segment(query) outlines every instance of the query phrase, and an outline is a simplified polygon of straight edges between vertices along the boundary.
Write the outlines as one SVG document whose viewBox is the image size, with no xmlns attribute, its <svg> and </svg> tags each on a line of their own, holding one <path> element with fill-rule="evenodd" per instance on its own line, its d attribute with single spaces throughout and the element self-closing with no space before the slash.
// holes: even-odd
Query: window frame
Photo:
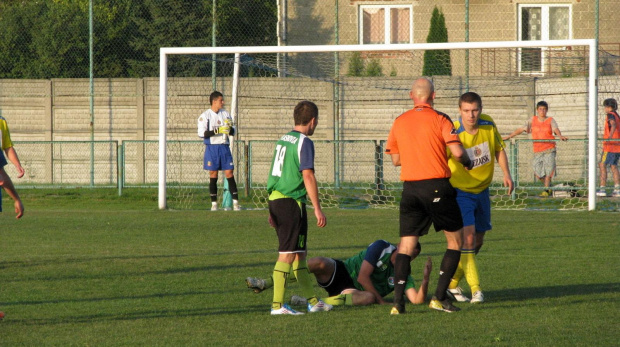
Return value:
<svg viewBox="0 0 620 347">
<path fill-rule="evenodd" d="M 573 33 L 573 22 L 572 18 L 573 14 L 573 9 L 572 4 L 564 3 L 550 3 L 546 4 L 537 3 L 517 4 L 517 41 L 530 41 L 523 39 L 523 28 L 522 17 L 524 8 L 541 8 L 541 41 L 548 41 L 550 32 L 549 33 L 550 21 L 549 14 L 551 8 L 568 8 L 568 39 L 572 39 Z M 518 71 L 519 75 L 545 75 L 548 69 L 547 65 L 547 55 L 549 50 L 558 49 L 563 49 L 561 48 L 541 48 L 540 71 L 522 71 L 522 47 L 518 51 Z"/>
<path fill-rule="evenodd" d="M 358 5 L 358 40 L 359 44 L 364 44 L 368 45 L 372 43 L 364 43 L 364 18 L 363 13 L 364 9 L 372 8 L 384 10 L 384 44 L 390 43 L 391 39 L 391 9 L 397 8 L 400 9 L 409 9 L 409 43 L 393 43 L 396 45 L 414 43 L 413 38 L 413 4 L 365 4 L 363 5 Z"/>
</svg>

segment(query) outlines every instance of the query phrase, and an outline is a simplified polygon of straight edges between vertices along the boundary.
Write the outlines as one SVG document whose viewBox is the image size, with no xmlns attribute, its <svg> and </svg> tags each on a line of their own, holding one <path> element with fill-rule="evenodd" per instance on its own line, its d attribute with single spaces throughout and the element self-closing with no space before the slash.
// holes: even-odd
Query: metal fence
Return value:
<svg viewBox="0 0 620 347">
<path fill-rule="evenodd" d="M 123 189 L 156 188 L 158 183 L 158 141 L 123 141 L 120 146 L 117 141 L 19 141 L 15 145 L 26 173 L 23 178 L 13 180 L 18 189 L 33 188 L 117 188 L 122 195 Z M 400 197 L 401 184 L 399 180 L 400 168 L 393 166 L 390 159 L 385 157 L 385 140 L 337 141 L 316 140 L 315 144 L 316 154 L 315 168 L 323 204 L 328 207 L 363 208 L 397 208 Z M 520 139 L 506 143 L 506 150 L 509 158 L 511 173 L 516 189 L 512 195 L 508 195 L 502 185 L 502 173 L 497 164 L 491 190 L 495 209 L 587 209 L 587 139 L 575 139 L 557 142 L 557 172 L 550 188 L 553 192 L 551 198 L 541 198 L 537 195 L 545 188 L 534 177 L 532 166 L 533 152 L 531 139 Z M 204 145 L 198 141 L 168 141 L 168 186 L 171 208 L 203 209 L 208 198 L 208 174 L 203 168 Z M 236 141 L 233 148 L 236 164 L 235 173 L 241 198 L 247 208 L 266 208 L 266 184 L 274 148 L 274 141 Z M 620 208 L 620 199 L 608 197 L 598 199 L 599 209 L 616 210 Z M 5 167 L 12 177 L 17 173 L 11 164 Z"/>
<path fill-rule="evenodd" d="M 119 168 L 123 168 L 123 163 L 119 162 L 119 156 L 118 152 L 119 146 L 117 141 L 17 141 L 15 143 L 22 165 L 25 170 L 25 175 L 19 179 L 15 179 L 16 187 L 23 188 L 78 187 L 100 187 L 110 188 L 119 186 Z M 16 177 L 15 167 L 8 164 L 5 168 L 11 177 Z"/>
</svg>

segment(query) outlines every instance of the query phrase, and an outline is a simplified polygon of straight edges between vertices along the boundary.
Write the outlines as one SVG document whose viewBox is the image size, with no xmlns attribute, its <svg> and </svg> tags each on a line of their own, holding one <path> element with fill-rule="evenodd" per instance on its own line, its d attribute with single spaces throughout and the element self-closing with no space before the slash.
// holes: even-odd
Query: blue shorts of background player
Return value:
<svg viewBox="0 0 620 347">
<path fill-rule="evenodd" d="M 612 152 L 604 152 L 601 160 L 604 164 L 606 166 L 611 166 L 609 165 L 617 166 L 620 159 L 620 153 Z"/>
<path fill-rule="evenodd" d="M 212 145 L 206 145 L 204 156 L 204 170 L 214 171 L 227 170 L 234 170 L 234 164 L 232 156 L 229 145 L 219 144 Z"/>
<path fill-rule="evenodd" d="M 488 188 L 477 194 L 466 192 L 456 188 L 457 193 L 457 197 L 456 199 L 461 211 L 464 226 L 475 225 L 475 229 L 476 233 L 483 233 L 492 229 L 491 220 L 491 207 L 489 190 Z"/>
</svg>

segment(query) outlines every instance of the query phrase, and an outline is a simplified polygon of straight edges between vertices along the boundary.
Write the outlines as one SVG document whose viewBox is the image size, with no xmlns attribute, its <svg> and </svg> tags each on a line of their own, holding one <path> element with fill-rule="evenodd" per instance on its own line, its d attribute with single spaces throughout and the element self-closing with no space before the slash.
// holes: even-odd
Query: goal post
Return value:
<svg viewBox="0 0 620 347">
<path fill-rule="evenodd" d="M 587 162 L 582 168 L 575 167 L 575 171 L 583 170 L 583 179 L 575 178 L 569 184 L 583 187 L 583 191 L 578 202 L 569 202 L 570 206 L 577 205 L 589 210 L 596 210 L 597 152 L 600 143 L 596 140 L 598 135 L 597 116 L 597 48 L 595 39 L 577 40 L 523 41 L 427 43 L 388 45 L 334 45 L 288 46 L 216 47 L 168 47 L 160 48 L 159 104 L 158 204 L 160 209 L 167 208 L 168 184 L 173 181 L 182 186 L 186 185 L 183 181 L 183 174 L 171 178 L 168 165 L 169 158 L 168 147 L 170 141 L 197 141 L 195 135 L 191 137 L 190 125 L 186 127 L 184 136 L 171 137 L 169 132 L 170 122 L 169 113 L 170 99 L 175 98 L 179 104 L 183 103 L 183 91 L 171 96 L 169 83 L 171 78 L 182 78 L 177 76 L 169 77 L 170 60 L 174 57 L 184 57 L 189 59 L 213 55 L 233 58 L 226 62 L 232 66 L 230 75 L 232 83 L 224 82 L 226 91 L 220 90 L 230 97 L 231 113 L 237 122 L 241 121 L 237 115 L 244 107 L 238 103 L 236 99 L 241 98 L 254 109 L 274 107 L 267 102 L 261 106 L 259 101 L 266 97 L 258 92 L 255 97 L 250 93 L 239 92 L 240 85 L 247 84 L 247 80 L 254 78 L 272 79 L 267 84 L 277 80 L 288 85 L 282 88 L 299 88 L 299 93 L 294 95 L 282 95 L 281 100 L 285 100 L 287 105 L 293 100 L 301 100 L 307 87 L 306 80 L 327 82 L 333 87 L 334 101 L 333 131 L 330 137 L 326 135 L 325 144 L 320 143 L 324 139 L 316 138 L 317 148 L 323 146 L 333 152 L 332 160 L 343 161 L 343 165 L 326 163 L 333 166 L 336 178 L 326 186 L 322 196 L 334 199 L 334 206 L 339 206 L 343 200 L 353 198 L 349 196 L 343 198 L 340 176 L 354 171 L 353 167 L 362 161 L 348 163 L 345 147 L 357 140 L 370 140 L 370 135 L 366 134 L 357 139 L 352 135 L 340 137 L 340 127 L 356 121 L 350 117 L 358 114 L 347 109 L 348 103 L 344 98 L 351 94 L 355 94 L 357 89 L 363 89 L 375 79 L 369 72 L 372 64 L 394 64 L 391 71 L 378 72 L 387 78 L 397 82 L 384 82 L 372 92 L 373 96 L 360 101 L 362 107 L 366 106 L 375 110 L 381 107 L 390 108 L 391 118 L 380 126 L 388 129 L 394 117 L 403 112 L 403 104 L 411 103 L 407 100 L 407 91 L 402 84 L 422 76 L 420 72 L 415 71 L 407 76 L 406 68 L 394 67 L 397 60 L 403 59 L 403 66 L 416 63 L 422 60 L 422 54 L 427 51 L 448 50 L 452 56 L 466 52 L 477 52 L 469 57 L 469 64 L 478 64 L 478 70 L 485 70 L 476 77 L 480 80 L 492 80 L 498 76 L 500 69 L 494 66 L 497 52 L 510 52 L 505 66 L 514 67 L 515 71 L 504 73 L 504 77 L 497 87 L 487 86 L 487 90 L 510 88 L 504 80 L 511 78 L 524 85 L 531 82 L 526 77 L 536 76 L 536 73 L 522 73 L 524 56 L 534 53 L 552 59 L 556 69 L 561 69 L 568 78 L 573 77 L 573 62 L 578 60 L 584 64 L 582 79 L 586 84 L 577 92 L 584 95 L 584 110 L 587 115 L 583 125 L 583 139 L 581 145 L 587 144 L 584 156 Z M 306 55 L 317 54 L 348 54 L 349 59 L 332 59 L 332 64 L 336 61 L 346 61 L 350 71 L 355 62 L 355 55 L 361 53 L 366 62 L 366 72 L 358 77 L 346 77 L 336 74 L 334 70 L 347 71 L 343 66 L 332 70 L 321 67 L 319 63 L 307 64 L 319 66 L 317 72 L 304 69 Z M 248 162 L 247 173 L 247 182 L 252 183 L 258 169 L 267 164 L 254 162 L 255 158 L 260 156 L 269 157 L 271 154 L 267 142 L 262 148 L 260 141 L 267 141 L 264 128 L 275 129 L 284 129 L 293 125 L 291 116 L 287 124 L 262 128 L 258 125 L 252 134 L 261 134 L 254 137 L 246 136 L 243 140 L 251 157 L 244 160 Z M 376 183 L 378 175 L 364 183 L 371 186 L 356 192 L 365 195 L 371 195 L 385 186 L 383 175 L 393 177 L 393 173 L 386 173 L 387 166 L 378 169 L 377 165 L 383 165 L 381 153 L 373 153 L 375 158 L 373 171 L 380 171 L 381 182 Z M 453 121 L 459 115 L 454 111 L 458 96 L 457 91 L 462 91 L 462 86 L 443 86 L 450 90 L 450 97 L 445 96 L 441 103 L 450 105 Z M 284 65 L 266 62 L 258 58 L 269 54 L 276 55 L 280 62 L 280 55 L 290 55 L 296 57 L 300 67 L 294 67 L 295 58 L 287 58 Z M 532 192 L 537 186 L 524 187 L 524 196 L 513 196 L 509 199 L 524 201 L 532 197 Z M 383 130 L 375 137 L 377 152 L 382 151 L 382 142 L 387 136 L 387 130 Z M 264 207 L 264 193 L 257 193 L 251 199 L 256 207 Z M 582 58 L 573 58 L 566 53 L 578 47 L 587 51 Z M 520 124 L 514 120 L 506 120 L 502 129 L 504 133 L 514 130 L 506 127 Z M 511 167 L 512 171 L 527 172 L 531 175 L 531 169 Z M 183 77 L 191 78 L 191 71 L 187 68 L 187 72 L 177 73 Z M 184 117 L 192 117 L 193 123 L 198 114 L 188 112 Z M 553 99 L 555 91 L 550 90 L 545 92 L 547 97 Z M 499 99 L 511 98 L 511 93 L 505 95 L 493 96 Z M 507 197 L 501 197 L 502 203 L 512 207 L 515 203 L 506 203 Z M 292 115 L 292 109 L 274 112 Z M 274 116 L 272 122 L 281 123 L 280 116 Z M 240 82 L 239 69 L 247 70 L 243 74 Z M 553 116 L 553 110 L 557 105 L 551 104 L 550 116 Z M 518 165 L 519 161 L 511 157 L 511 163 Z M 441 83 L 443 76 L 432 76 Z M 517 154 L 532 156 L 524 150 Z M 540 66 L 551 63 L 542 59 Z M 534 92 L 527 96 L 533 98 L 538 94 Z M 248 130 L 249 124 L 244 124 L 244 132 Z M 467 87 L 470 87 L 470 75 L 467 79 Z M 481 93 L 483 101 L 487 99 L 487 95 Z M 255 111 L 262 116 L 267 111 Z M 578 164 L 566 164 L 571 169 Z M 240 55 L 247 57 L 248 61 L 244 62 Z M 534 110 L 530 108 L 526 111 L 532 115 Z M 400 99 L 393 105 L 391 99 Z M 385 94 L 386 90 L 393 91 L 393 94 Z M 184 150 L 179 151 L 180 155 L 185 156 Z M 261 148 L 261 154 L 253 149 Z M 192 178 L 194 185 L 199 179 Z M 541 77 L 545 76 L 541 66 Z M 497 121 L 498 115 L 491 114 Z M 446 78 L 446 84 L 452 83 Z M 271 142 L 275 142 L 276 138 L 271 138 Z M 348 130 L 348 135 L 355 132 Z M 363 173 L 355 173 L 361 177 Z M 270 134 L 276 137 L 280 134 Z M 383 201 L 393 201 L 388 198 Z M 445 107 L 439 108 L 442 112 Z"/>
</svg>

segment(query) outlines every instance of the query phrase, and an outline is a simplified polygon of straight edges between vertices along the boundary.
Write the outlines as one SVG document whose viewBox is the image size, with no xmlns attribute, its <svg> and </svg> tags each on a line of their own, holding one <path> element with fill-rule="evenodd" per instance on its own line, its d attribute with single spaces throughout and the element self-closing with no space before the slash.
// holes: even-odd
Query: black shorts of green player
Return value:
<svg viewBox="0 0 620 347">
<path fill-rule="evenodd" d="M 317 284 L 321 287 L 325 289 L 330 297 L 335 296 L 341 294 L 344 290 L 349 289 L 354 289 L 355 285 L 349 274 L 345 265 L 341 260 L 333 259 L 334 263 L 334 267 L 335 269 L 331 277 L 329 282 L 325 283 L 320 283 L 317 279 Z"/>
<path fill-rule="evenodd" d="M 279 245 L 278 251 L 291 253 L 305 251 L 307 248 L 308 220 L 306 208 L 306 204 L 297 201 L 291 198 L 280 198 L 282 199 L 271 200 L 268 202 L 270 215 L 277 226 L 276 232 L 278 237 Z"/>
<path fill-rule="evenodd" d="M 427 234 L 432 222 L 436 231 L 453 231 L 460 230 L 463 226 L 462 216 L 456 198 L 456 191 L 452 186 L 447 178 L 440 178 L 418 181 L 404 181 L 403 187 L 402 199 L 400 205 L 400 236 L 422 236 Z"/>
</svg>

